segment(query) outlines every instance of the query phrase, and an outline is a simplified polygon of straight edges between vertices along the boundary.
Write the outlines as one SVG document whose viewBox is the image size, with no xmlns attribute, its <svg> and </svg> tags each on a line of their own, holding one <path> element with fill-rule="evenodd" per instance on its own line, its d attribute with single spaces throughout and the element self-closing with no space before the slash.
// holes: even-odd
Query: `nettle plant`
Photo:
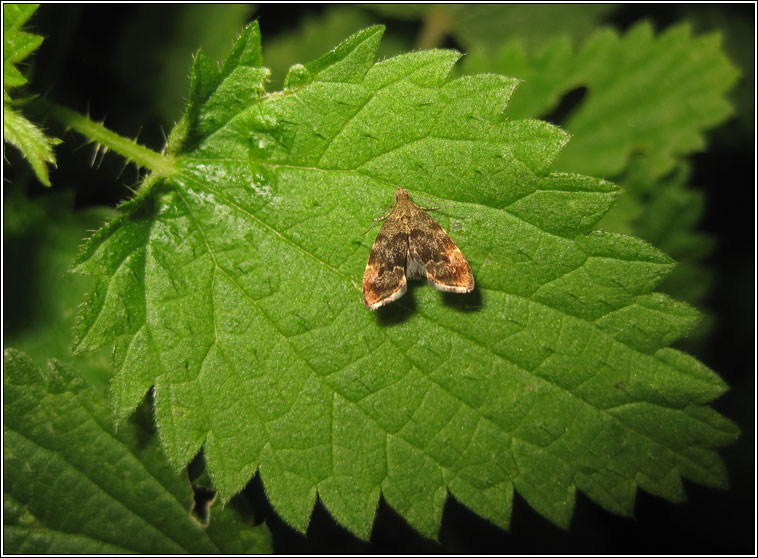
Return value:
<svg viewBox="0 0 758 558">
<path fill-rule="evenodd" d="M 77 354 L 110 346 L 114 371 L 106 400 L 80 379 L 74 367 L 53 360 L 44 372 L 15 348 L 5 351 L 5 550 L 42 551 L 236 552 L 271 549 L 266 526 L 251 527 L 234 506 L 217 506 L 205 524 L 186 515 L 193 496 L 179 474 L 202 451 L 208 484 L 226 504 L 258 473 L 274 510 L 295 529 L 305 532 L 317 497 L 338 522 L 362 540 L 370 537 L 380 497 L 425 537 L 436 538 L 448 496 L 507 530 L 515 491 L 537 512 L 561 527 L 569 526 L 577 491 L 616 515 L 631 516 L 638 488 L 676 502 L 684 498 L 682 478 L 718 488 L 727 486 L 726 468 L 714 448 L 730 443 L 739 434 L 734 424 L 707 405 L 727 388 L 713 371 L 672 345 L 701 319 L 696 309 L 654 289 L 675 267 L 671 257 L 639 238 L 596 229 L 622 191 L 617 184 L 576 171 L 608 176 L 623 170 L 633 153 L 653 154 L 635 165 L 644 176 L 661 176 L 676 166 L 676 158 L 702 144 L 701 132 L 730 113 L 723 94 L 736 77 L 714 38 L 697 39 L 683 26 L 656 38 L 648 25 L 638 26 L 623 36 L 598 32 L 577 52 L 556 41 L 535 60 L 506 46 L 499 62 L 527 80 L 475 70 L 482 60 L 472 56 L 464 65 L 469 74 L 454 77 L 460 52 L 424 49 L 375 62 L 383 27 L 367 27 L 312 62 L 291 67 L 281 91 L 269 92 L 259 28 L 255 22 L 243 31 L 222 63 L 216 65 L 200 51 L 194 58 L 187 107 L 162 153 L 151 151 L 66 108 L 42 101 L 50 117 L 150 171 L 136 193 L 83 246 L 71 269 L 95 278 L 77 317 L 72 339 Z M 472 266 L 477 288 L 470 294 L 449 294 L 413 284 L 406 296 L 372 313 L 361 304 L 361 280 L 374 234 L 363 234 L 400 187 L 440 208 L 433 217 L 450 232 Z M 35 8 L 5 5 L 5 136 L 26 154 L 41 181 L 49 184 L 45 162 L 54 162 L 53 145 L 16 108 L 8 90 L 25 82 L 15 66 L 42 41 L 20 29 Z M 567 131 L 532 117 L 570 88 L 584 84 L 593 92 Z M 133 414 L 149 393 L 154 414 Z M 145 439 L 144 424 L 154 421 L 158 441 Z M 62 515 L 45 502 L 76 502 Z M 666 141 L 665 125 L 676 124 L 676 138 Z M 636 118 L 633 132 L 613 122 Z M 92 508 L 109 510 L 93 521 Z"/>
</svg>

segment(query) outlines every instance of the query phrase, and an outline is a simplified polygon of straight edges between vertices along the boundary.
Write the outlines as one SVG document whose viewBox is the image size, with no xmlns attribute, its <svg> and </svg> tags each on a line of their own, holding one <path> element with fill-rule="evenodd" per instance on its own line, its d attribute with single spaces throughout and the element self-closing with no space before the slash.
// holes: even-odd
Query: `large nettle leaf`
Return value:
<svg viewBox="0 0 758 558">
<path fill-rule="evenodd" d="M 356 34 L 314 62 L 292 67 L 282 92 L 266 93 L 258 26 L 251 25 L 219 68 L 200 54 L 195 59 L 187 114 L 172 135 L 169 148 L 179 161 L 176 175 L 153 181 L 86 245 L 75 269 L 100 277 L 81 314 L 76 332 L 79 351 L 113 342 L 116 372 L 111 388 L 115 418 L 123 421 L 154 385 L 155 419 L 165 451 L 176 466 L 187 464 L 202 447 L 211 478 L 224 499 L 233 496 L 258 469 L 274 509 L 297 529 L 305 530 L 317 495 L 336 519 L 360 537 L 369 537 L 380 495 L 414 527 L 431 538 L 437 533 L 447 493 L 494 523 L 508 527 L 514 487 L 538 512 L 563 527 L 569 524 L 577 488 L 611 512 L 631 515 L 637 487 L 676 501 L 684 498 L 681 476 L 712 486 L 725 486 L 727 472 L 713 448 L 735 439 L 736 427 L 705 404 L 725 391 L 724 382 L 696 360 L 668 346 L 697 323 L 697 311 L 651 290 L 673 268 L 673 261 L 647 243 L 631 237 L 591 231 L 619 191 L 605 180 L 548 171 L 568 135 L 543 121 L 507 121 L 502 113 L 518 81 L 494 74 L 447 78 L 460 54 L 442 49 L 416 52 L 373 63 L 383 28 L 374 26 Z M 422 285 L 376 313 L 361 305 L 360 282 L 372 240 L 365 227 L 391 202 L 397 186 L 444 208 L 433 215 L 449 231 L 475 270 L 477 289 L 469 295 L 444 294 Z"/>
</svg>

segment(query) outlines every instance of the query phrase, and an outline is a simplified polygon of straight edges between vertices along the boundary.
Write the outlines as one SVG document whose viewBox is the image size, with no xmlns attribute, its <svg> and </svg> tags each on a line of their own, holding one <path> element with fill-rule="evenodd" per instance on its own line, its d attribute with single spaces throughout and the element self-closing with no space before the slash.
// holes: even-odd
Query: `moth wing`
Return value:
<svg viewBox="0 0 758 558">
<path fill-rule="evenodd" d="M 365 271 L 362 285 L 363 297 L 363 302 L 367 309 L 374 310 L 399 298 L 407 291 L 407 281 L 405 271 L 406 262 L 408 257 L 408 234 L 400 231 L 392 220 L 388 219 L 383 225 L 378 234 L 372 247 Z"/>
<path fill-rule="evenodd" d="M 442 291 L 461 293 L 471 292 L 474 288 L 475 283 L 472 271 L 464 255 L 451 238 L 437 222 L 419 207 L 418 214 L 414 216 L 414 224 L 410 230 L 409 241 L 410 257 L 419 260 L 424 266 L 428 283 L 435 288 Z"/>
</svg>

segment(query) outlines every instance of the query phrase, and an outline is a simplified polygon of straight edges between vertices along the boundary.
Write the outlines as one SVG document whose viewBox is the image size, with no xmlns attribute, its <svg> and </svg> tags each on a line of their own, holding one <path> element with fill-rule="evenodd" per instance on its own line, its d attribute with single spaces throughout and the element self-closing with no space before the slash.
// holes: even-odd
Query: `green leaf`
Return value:
<svg viewBox="0 0 758 558">
<path fill-rule="evenodd" d="M 704 147 L 703 131 L 724 121 L 733 112 L 725 96 L 738 77 L 738 72 L 723 53 L 720 36 L 716 33 L 693 37 L 687 24 L 675 25 L 656 37 L 650 24 L 641 22 L 621 36 L 610 30 L 596 31 L 575 53 L 567 39 L 557 39 L 550 42 L 534 56 L 529 56 L 520 42 L 512 41 L 503 45 L 492 65 L 477 54 L 467 60 L 467 72 L 480 72 L 483 67 L 524 79 L 507 111 L 512 118 L 533 117 L 543 115 L 557 104 L 563 94 L 578 87 L 588 87 L 586 97 L 565 122 L 565 128 L 573 135 L 572 140 L 556 161 L 556 168 L 609 177 L 618 175 L 626 166 L 633 152 L 645 153 L 655 178 L 673 169 L 677 158 Z"/>
<path fill-rule="evenodd" d="M 661 291 L 683 299 L 692 304 L 702 308 L 712 283 L 713 273 L 705 260 L 712 252 L 716 241 L 709 235 L 698 230 L 699 223 L 704 207 L 704 196 L 702 191 L 689 184 L 690 176 L 689 166 L 683 162 L 674 172 L 662 177 L 655 177 L 647 159 L 636 155 L 619 181 L 626 191 L 614 208 L 605 215 L 598 225 L 602 229 L 636 234 L 659 248 L 677 260 L 677 267 L 657 286 Z M 710 320 L 706 319 L 697 326 L 684 341 L 692 346 L 706 334 L 710 326 Z"/>
<path fill-rule="evenodd" d="M 43 40 L 41 36 L 24 32 L 21 29 L 38 8 L 38 4 L 4 4 L 3 8 L 4 22 L 3 20 L 4 46 L 3 52 L 4 58 L 4 88 L 11 88 L 18 87 L 27 83 L 28 79 L 14 66 L 21 62 L 40 46 Z"/>
<path fill-rule="evenodd" d="M 711 4 L 707 5 L 681 4 L 675 9 L 678 16 L 692 23 L 694 29 L 703 32 L 718 30 L 723 38 L 725 51 L 730 59 L 737 67 L 741 77 L 730 94 L 730 98 L 735 108 L 734 113 L 738 132 L 734 134 L 734 130 L 724 130 L 717 139 L 734 149 L 743 144 L 746 136 L 752 137 L 754 133 L 755 96 L 754 92 L 755 74 L 755 64 L 752 49 L 746 47 L 754 38 L 754 26 L 750 18 L 731 10 L 721 10 L 719 5 Z"/>
<path fill-rule="evenodd" d="M 133 422 L 124 423 L 115 434 L 106 403 L 66 366 L 53 359 L 44 371 L 37 368 L 26 355 L 12 348 L 4 351 L 4 548 L 6 552 L 24 554 L 91 554 L 136 552 L 149 554 L 271 552 L 269 533 L 265 526 L 252 527 L 252 521 L 245 521 L 228 506 L 222 511 L 219 504 L 212 508 L 209 526 L 205 528 L 191 516 L 192 494 L 186 478 L 177 474 L 169 465 L 152 435 Z M 223 536 L 230 531 L 238 533 L 238 537 Z"/>
<path fill-rule="evenodd" d="M 246 27 L 224 61 L 218 66 L 209 60 L 203 52 L 199 51 L 194 59 L 190 83 L 190 100 L 184 117 L 172 132 L 168 143 L 167 152 L 172 153 L 192 150 L 199 140 L 221 128 L 233 115 L 261 98 L 265 89 L 265 82 L 270 73 L 267 68 L 261 68 L 260 29 L 256 25 Z"/>
<path fill-rule="evenodd" d="M 41 36 L 23 32 L 21 28 L 35 12 L 38 4 L 3 4 L 4 25 L 3 30 L 4 78 L 3 101 L 3 124 L 5 140 L 18 148 L 31 165 L 38 179 L 46 186 L 51 186 L 47 163 L 55 165 L 55 158 L 52 147 L 60 143 L 59 139 L 46 137 L 38 127 L 12 108 L 10 89 L 25 85 L 29 80 L 15 67 L 41 45 L 43 39 Z"/>
<path fill-rule="evenodd" d="M 688 185 L 690 172 L 689 167 L 683 165 L 675 173 L 656 183 L 645 176 L 645 169 L 639 171 L 640 164 L 629 173 L 625 183 L 630 188 L 639 187 L 637 194 L 644 198 L 646 188 L 649 192 L 649 203 L 646 207 L 644 219 L 640 219 L 636 233 L 667 253 L 676 255 L 678 265 L 659 287 L 669 293 L 675 292 L 689 301 L 702 299 L 708 292 L 711 272 L 705 268 L 704 260 L 713 250 L 715 242 L 711 236 L 696 230 L 703 212 L 705 203 L 703 192 Z"/>
<path fill-rule="evenodd" d="M 74 269 L 99 278 L 82 310 L 75 334 L 78 351 L 113 343 L 116 369 L 110 395 L 117 420 L 124 420 L 154 385 L 155 418 L 163 446 L 174 467 L 185 466 L 202 447 L 209 474 L 224 500 L 234 495 L 258 469 L 274 509 L 295 528 L 305 531 L 317 496 L 338 521 L 361 538 L 369 538 L 380 495 L 419 532 L 434 538 L 448 493 L 497 525 L 508 527 L 514 489 L 551 522 L 568 526 L 577 489 L 607 509 L 630 516 L 637 487 L 673 500 L 683 499 L 681 476 L 712 486 L 726 485 L 725 469 L 714 448 L 734 440 L 736 427 L 705 405 L 727 389 L 720 377 L 689 356 L 666 347 L 696 322 L 696 311 L 652 291 L 675 263 L 651 245 L 632 237 L 593 231 L 594 225 L 613 203 L 619 188 L 600 179 L 548 171 L 568 135 L 543 121 L 505 119 L 503 111 L 518 81 L 494 74 L 448 78 L 459 53 L 441 50 L 420 51 L 373 63 L 383 29 L 373 26 L 352 36 L 319 59 L 291 69 L 283 92 L 267 93 L 238 79 L 238 73 L 261 76 L 259 32 L 255 23 L 247 29 L 219 71 L 196 56 L 187 117 L 174 142 L 180 173 L 154 181 L 88 241 Z M 435 201 L 455 202 L 434 216 L 452 235 L 474 269 L 478 288 L 470 295 L 444 294 L 421 285 L 375 314 L 361 305 L 360 283 L 371 243 L 364 230 L 390 200 L 398 186 Z"/>
</svg>

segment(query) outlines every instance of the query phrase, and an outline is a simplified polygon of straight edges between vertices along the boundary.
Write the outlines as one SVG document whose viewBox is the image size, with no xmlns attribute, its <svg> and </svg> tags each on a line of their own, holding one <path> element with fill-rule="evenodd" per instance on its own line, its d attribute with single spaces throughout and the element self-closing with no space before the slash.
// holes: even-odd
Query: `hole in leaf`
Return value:
<svg viewBox="0 0 758 558">
<path fill-rule="evenodd" d="M 210 513 L 209 509 L 216 499 L 217 493 L 214 491 L 202 486 L 194 486 L 193 489 L 195 502 L 192 513 L 195 517 L 203 526 L 207 526 L 209 521 Z"/>
<path fill-rule="evenodd" d="M 192 516 L 203 526 L 207 527 L 210 517 L 210 508 L 217 498 L 217 493 L 214 488 L 206 470 L 203 452 L 201 450 L 193 459 L 187 467 L 187 472 L 193 491 L 194 504 L 191 511 Z"/>
</svg>

